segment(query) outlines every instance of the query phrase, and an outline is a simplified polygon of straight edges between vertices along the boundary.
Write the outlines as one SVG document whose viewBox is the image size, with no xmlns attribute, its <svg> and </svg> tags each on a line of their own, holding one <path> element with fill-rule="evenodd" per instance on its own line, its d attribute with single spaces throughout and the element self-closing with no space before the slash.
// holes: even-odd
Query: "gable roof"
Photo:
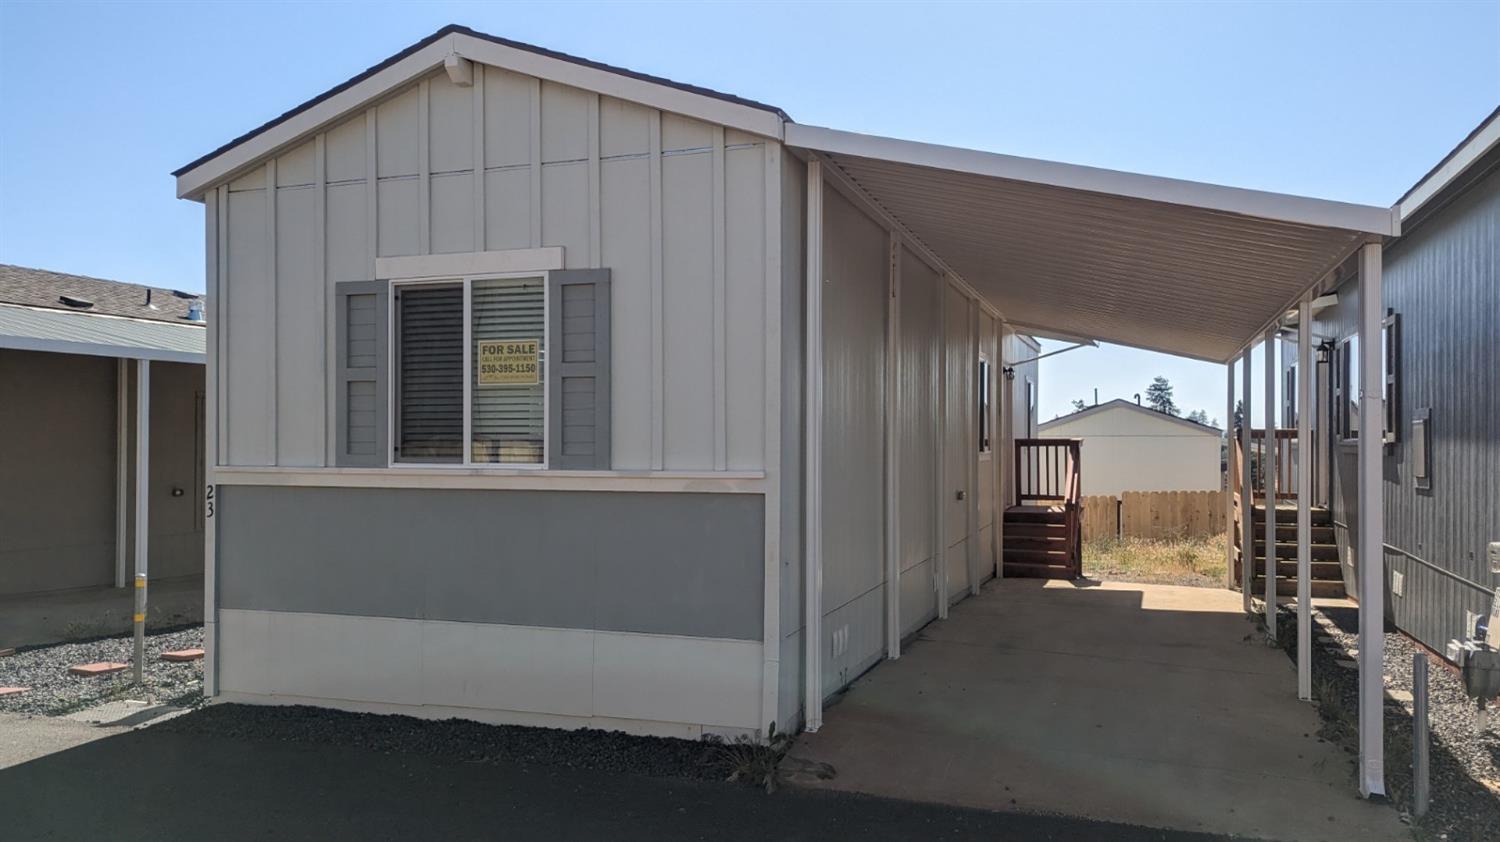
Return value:
<svg viewBox="0 0 1500 842">
<path fill-rule="evenodd" d="M 1167 421 L 1186 426 L 1199 433 L 1222 435 L 1222 429 L 1218 427 L 1199 423 L 1140 405 L 1124 399 L 1115 399 L 1046 421 L 1038 425 L 1039 431 L 1044 431 L 1049 427 L 1077 420 L 1112 409 L 1126 409 L 1146 415 L 1156 420 Z"/>
<path fill-rule="evenodd" d="M 753 133 L 781 138 L 781 124 L 791 120 L 781 108 L 723 92 L 615 66 L 482 32 L 457 24 L 450 24 L 353 77 L 171 172 L 178 180 L 178 198 L 191 197 L 208 184 L 342 116 L 369 101 L 440 66 L 448 55 L 455 54 L 472 61 L 504 68 L 693 116 Z M 268 137 L 248 156 L 237 156 L 219 167 L 208 167 L 233 151 Z M 748 110 L 762 115 L 762 119 L 734 119 L 733 110 Z M 648 94 L 649 87 L 670 95 L 665 97 Z M 196 178 L 192 175 L 206 169 L 210 171 Z M 612 77 L 618 84 L 609 84 L 604 77 Z"/>
</svg>

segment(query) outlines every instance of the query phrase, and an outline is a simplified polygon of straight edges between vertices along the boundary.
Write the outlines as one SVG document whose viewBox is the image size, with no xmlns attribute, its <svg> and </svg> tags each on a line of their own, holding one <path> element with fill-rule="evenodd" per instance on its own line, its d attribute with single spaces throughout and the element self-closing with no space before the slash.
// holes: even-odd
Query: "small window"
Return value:
<svg viewBox="0 0 1500 842">
<path fill-rule="evenodd" d="M 1398 440 L 1399 426 L 1399 317 L 1393 311 L 1389 311 L 1382 324 L 1382 345 L 1383 429 L 1383 442 L 1394 443 Z"/>
<path fill-rule="evenodd" d="M 992 413 L 991 362 L 982 354 L 979 360 L 977 390 L 978 398 L 978 449 L 981 454 L 990 453 L 992 449 L 991 434 Z"/>
<path fill-rule="evenodd" d="M 1026 429 L 1028 438 L 1035 438 L 1034 421 L 1036 414 L 1036 392 L 1035 385 L 1029 376 L 1025 380 L 1026 396 Z"/>
<path fill-rule="evenodd" d="M 1416 488 L 1426 490 L 1431 489 L 1430 433 L 1431 413 L 1430 408 L 1422 408 L 1417 411 L 1412 420 L 1410 446 L 1408 450 L 1411 477 Z"/>
<path fill-rule="evenodd" d="M 1359 383 L 1360 385 L 1359 360 L 1359 336 L 1353 335 L 1341 342 L 1339 357 L 1339 396 L 1338 407 L 1340 437 L 1344 440 L 1358 440 L 1360 427 Z"/>
<path fill-rule="evenodd" d="M 405 463 L 505 464 L 512 466 L 539 466 L 545 463 L 546 400 L 545 385 L 546 312 L 545 278 L 475 278 L 449 282 L 402 284 L 395 287 L 393 340 L 396 382 L 394 391 L 395 461 Z"/>
<path fill-rule="evenodd" d="M 1282 426 L 1286 429 L 1296 429 L 1298 424 L 1297 407 L 1297 363 L 1293 362 L 1284 373 L 1283 392 L 1283 413 Z"/>
</svg>

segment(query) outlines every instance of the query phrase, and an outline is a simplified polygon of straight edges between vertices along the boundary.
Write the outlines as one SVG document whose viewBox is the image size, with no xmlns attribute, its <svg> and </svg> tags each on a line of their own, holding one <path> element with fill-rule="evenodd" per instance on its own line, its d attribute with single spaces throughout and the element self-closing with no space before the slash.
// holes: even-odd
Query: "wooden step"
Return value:
<svg viewBox="0 0 1500 842">
<path fill-rule="evenodd" d="M 1295 523 L 1298 511 L 1296 505 L 1283 502 L 1276 506 L 1276 516 L 1278 522 Z M 1326 507 L 1312 507 L 1310 511 L 1312 525 L 1323 526 L 1332 526 L 1332 519 L 1331 510 Z M 1256 503 L 1253 507 L 1252 523 L 1264 523 L 1265 507 L 1263 503 Z"/>
<path fill-rule="evenodd" d="M 1313 560 L 1330 560 L 1337 561 L 1339 557 L 1337 545 L 1314 543 L 1309 546 L 1310 556 Z M 1277 542 L 1275 554 L 1278 559 L 1285 558 L 1296 559 L 1298 554 L 1298 545 L 1294 542 Z M 1256 559 L 1263 559 L 1265 555 L 1265 542 L 1257 539 L 1254 543 L 1254 553 Z M 1238 552 L 1238 542 L 1235 548 Z"/>
<path fill-rule="evenodd" d="M 1072 565 L 1033 563 L 1006 560 L 1003 569 L 1003 576 L 1012 578 L 1074 579 Z"/>
<path fill-rule="evenodd" d="M 1018 523 L 1037 523 L 1060 524 L 1066 522 L 1066 510 L 1061 506 L 1045 506 L 1028 505 L 1009 507 L 1004 514 L 1005 524 Z"/>
<path fill-rule="evenodd" d="M 1311 597 L 1316 598 L 1342 598 L 1346 595 L 1342 582 L 1322 581 L 1310 581 Z M 1293 579 L 1277 578 L 1276 593 L 1280 596 L 1295 597 L 1297 590 L 1297 582 Z M 1252 579 L 1252 594 L 1263 594 L 1265 590 L 1264 576 L 1257 576 Z"/>
<path fill-rule="evenodd" d="M 1007 542 L 1013 538 L 1028 537 L 1057 538 L 1066 539 L 1068 534 L 1066 522 L 1057 523 L 1024 521 L 1014 523 L 1007 521 L 1005 524 L 1004 537 Z"/>
<path fill-rule="evenodd" d="M 1338 561 L 1315 561 L 1310 564 L 1310 578 L 1315 581 L 1343 581 L 1342 567 Z M 1297 564 L 1295 560 L 1278 560 L 1276 568 L 1278 577 L 1295 579 L 1297 575 Z M 1258 559 L 1252 570 L 1258 574 L 1262 574 L 1264 570 L 1263 560 Z M 1241 566 L 1237 558 L 1234 567 L 1234 573 L 1237 581 L 1241 573 Z"/>
<path fill-rule="evenodd" d="M 1035 547 L 1027 548 L 1007 545 L 1004 554 L 1004 562 L 1056 564 L 1072 564 L 1066 544 L 1056 544 L 1045 547 Z"/>
<path fill-rule="evenodd" d="M 1005 547 L 1007 551 L 1014 550 L 1053 550 L 1065 552 L 1068 548 L 1067 534 L 1045 535 L 1017 535 L 1007 532 L 1004 536 Z"/>
<path fill-rule="evenodd" d="M 1310 528 L 1310 540 L 1315 544 L 1335 544 L 1334 526 L 1329 525 L 1319 526 L 1315 525 Z M 1278 519 L 1276 533 L 1278 542 L 1295 542 L 1297 538 L 1297 525 L 1294 519 L 1290 524 Z M 1253 526 L 1253 534 L 1258 539 L 1264 539 L 1265 527 L 1264 522 L 1255 522 Z"/>
</svg>

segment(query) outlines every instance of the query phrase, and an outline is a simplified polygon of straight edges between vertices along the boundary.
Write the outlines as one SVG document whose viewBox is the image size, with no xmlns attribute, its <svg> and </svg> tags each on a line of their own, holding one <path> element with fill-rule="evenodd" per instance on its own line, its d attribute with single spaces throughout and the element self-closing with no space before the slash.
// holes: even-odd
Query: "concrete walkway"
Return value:
<svg viewBox="0 0 1500 842">
<path fill-rule="evenodd" d="M 1315 707 L 1296 700 L 1294 667 L 1284 653 L 1261 643 L 1234 592 L 1190 587 L 1013 579 L 991 584 L 908 642 L 900 659 L 877 666 L 827 711 L 821 731 L 801 737 L 793 755 L 835 765 L 837 777 L 811 786 L 972 807 L 1054 813 L 1166 828 L 1290 840 L 1411 839 L 1393 809 L 1358 799 L 1351 755 L 1318 739 Z"/>
<path fill-rule="evenodd" d="M 131 630 L 134 605 L 134 588 L 95 587 L 0 597 L 0 649 L 41 645 L 120 634 Z M 149 589 L 148 628 L 158 629 L 201 622 L 204 604 L 202 576 L 154 580 Z"/>
</svg>

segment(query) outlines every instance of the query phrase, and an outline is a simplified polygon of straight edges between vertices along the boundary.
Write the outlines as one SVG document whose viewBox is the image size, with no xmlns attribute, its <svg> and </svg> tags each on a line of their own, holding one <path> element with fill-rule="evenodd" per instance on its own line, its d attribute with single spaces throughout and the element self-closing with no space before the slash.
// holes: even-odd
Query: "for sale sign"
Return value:
<svg viewBox="0 0 1500 842">
<path fill-rule="evenodd" d="M 505 385 L 535 385 L 539 383 L 539 339 L 524 339 L 522 340 L 480 341 L 478 345 L 478 384 L 482 386 Z"/>
</svg>

